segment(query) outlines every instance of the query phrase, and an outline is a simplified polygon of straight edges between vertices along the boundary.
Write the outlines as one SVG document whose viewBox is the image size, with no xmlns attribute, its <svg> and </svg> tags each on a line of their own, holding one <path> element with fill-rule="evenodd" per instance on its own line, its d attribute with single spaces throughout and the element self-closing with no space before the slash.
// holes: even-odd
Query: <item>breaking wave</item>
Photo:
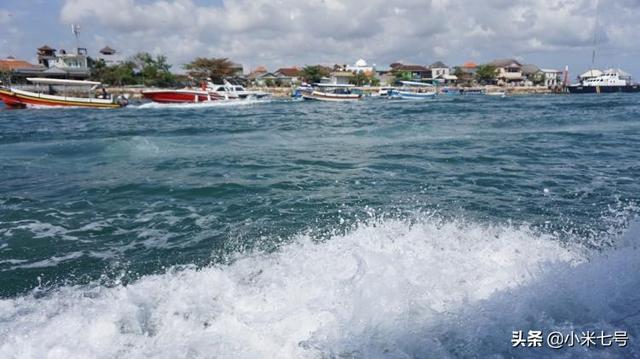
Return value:
<svg viewBox="0 0 640 359">
<path fill-rule="evenodd" d="M 378 220 L 363 224 L 347 233 L 320 242 L 304 234 L 274 253 L 240 254 L 228 264 L 201 268 L 174 268 L 164 274 L 145 277 L 127 286 L 69 286 L 0 301 L 0 357 L 6 358 L 217 357 L 250 358 L 349 357 L 360 358 L 385 358 L 485 356 L 522 356 L 545 353 L 543 348 L 510 348 L 512 330 L 629 330 L 630 347 L 600 350 L 575 348 L 559 351 L 567 356 L 640 355 L 640 346 L 634 336 L 640 328 L 640 256 L 637 248 L 640 226 L 632 224 L 610 249 L 587 249 L 530 228 L 425 218 L 416 221 Z"/>
</svg>

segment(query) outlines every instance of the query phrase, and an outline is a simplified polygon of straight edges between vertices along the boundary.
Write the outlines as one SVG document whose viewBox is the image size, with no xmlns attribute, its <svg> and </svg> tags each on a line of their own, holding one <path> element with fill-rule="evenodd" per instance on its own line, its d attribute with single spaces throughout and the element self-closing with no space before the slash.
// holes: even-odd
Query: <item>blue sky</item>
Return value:
<svg viewBox="0 0 640 359">
<path fill-rule="evenodd" d="M 427 65 L 441 59 L 449 65 L 458 65 L 470 59 L 480 63 L 494 59 L 510 57 L 545 68 L 560 69 L 569 64 L 572 76 L 590 67 L 596 13 L 598 13 L 598 54 L 596 63 L 598 67 L 620 66 L 640 79 L 640 48 L 637 36 L 640 31 L 640 0 L 602 1 L 596 8 L 597 0 L 494 0 L 476 1 L 454 0 L 348 0 L 234 0 L 218 1 L 196 0 L 3 0 L 0 4 L 0 23 L 3 33 L 0 37 L 0 57 L 12 56 L 34 61 L 36 48 L 44 44 L 57 48 L 72 48 L 76 45 L 71 30 L 71 23 L 81 24 L 81 44 L 93 54 L 104 45 L 109 45 L 128 57 L 140 51 L 166 54 L 176 69 L 196 56 L 228 57 L 244 64 L 247 70 L 263 64 L 270 68 L 317 63 L 352 63 L 361 58 L 379 66 L 398 61 Z"/>
</svg>

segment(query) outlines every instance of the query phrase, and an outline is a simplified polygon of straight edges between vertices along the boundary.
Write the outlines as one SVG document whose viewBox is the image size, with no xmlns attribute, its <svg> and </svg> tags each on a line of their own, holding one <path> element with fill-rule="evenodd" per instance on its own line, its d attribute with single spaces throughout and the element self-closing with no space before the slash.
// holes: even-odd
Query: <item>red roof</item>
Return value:
<svg viewBox="0 0 640 359">
<path fill-rule="evenodd" d="M 461 66 L 464 68 L 476 68 L 477 66 L 478 65 L 474 62 L 472 61 L 468 61 L 466 62 Z"/>
<path fill-rule="evenodd" d="M 264 66 L 257 66 L 259 67 L 255 68 L 253 72 L 258 73 L 262 73 L 260 72 L 264 73 L 268 72 L 268 69 Z"/>
<path fill-rule="evenodd" d="M 37 66 L 23 60 L 19 60 L 11 58 L 7 58 L 9 59 L 4 59 L 0 60 L 0 70 L 7 71 L 12 71 L 16 69 L 23 68 L 32 68 Z"/>
<path fill-rule="evenodd" d="M 292 77 L 299 76 L 301 71 L 299 69 L 295 68 L 281 68 L 277 70 L 276 73 L 279 73 L 285 76 Z"/>
</svg>

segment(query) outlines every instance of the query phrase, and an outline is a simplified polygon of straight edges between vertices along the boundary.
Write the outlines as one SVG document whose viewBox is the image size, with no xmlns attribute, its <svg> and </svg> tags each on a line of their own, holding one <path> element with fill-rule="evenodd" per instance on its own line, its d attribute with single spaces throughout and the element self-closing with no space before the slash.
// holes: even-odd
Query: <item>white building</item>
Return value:
<svg viewBox="0 0 640 359">
<path fill-rule="evenodd" d="M 556 87 L 562 85 L 562 71 L 557 70 L 553 69 L 540 69 L 540 71 L 543 75 L 544 82 L 544 86 L 549 87 Z"/>
<path fill-rule="evenodd" d="M 357 73 L 362 72 L 367 74 L 371 74 L 375 72 L 375 65 L 371 66 L 370 67 L 364 59 L 360 59 L 353 65 L 347 65 L 345 70 L 351 72 L 355 72 Z"/>
</svg>

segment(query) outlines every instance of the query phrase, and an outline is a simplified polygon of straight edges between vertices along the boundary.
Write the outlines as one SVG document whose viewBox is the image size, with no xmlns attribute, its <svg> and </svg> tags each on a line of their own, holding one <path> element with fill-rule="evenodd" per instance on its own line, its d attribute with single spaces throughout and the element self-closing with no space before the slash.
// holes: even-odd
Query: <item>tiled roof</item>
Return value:
<svg viewBox="0 0 640 359">
<path fill-rule="evenodd" d="M 3 59 L 5 60 L 0 60 L 0 70 L 9 71 L 11 71 L 20 68 L 32 68 L 37 66 L 28 62 L 23 60 L 9 59 Z"/>
<path fill-rule="evenodd" d="M 276 72 L 285 76 L 293 77 L 295 76 L 299 76 L 301 71 L 299 69 L 295 68 L 281 68 L 276 71 Z"/>
</svg>

